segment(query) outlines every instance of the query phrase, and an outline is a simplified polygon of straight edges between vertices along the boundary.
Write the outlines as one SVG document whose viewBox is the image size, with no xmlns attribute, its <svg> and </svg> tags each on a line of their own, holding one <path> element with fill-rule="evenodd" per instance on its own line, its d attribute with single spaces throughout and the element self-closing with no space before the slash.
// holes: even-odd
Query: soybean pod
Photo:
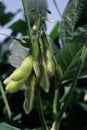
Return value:
<svg viewBox="0 0 87 130">
<path fill-rule="evenodd" d="M 40 68 L 41 70 L 40 83 L 41 86 L 45 92 L 49 92 L 49 86 L 50 86 L 49 82 L 49 78 L 47 74 L 46 68 L 46 64 L 44 56 L 44 51 L 45 53 L 42 40 L 40 37 L 39 42 L 40 46 L 41 58 L 41 62 L 40 60 L 41 64 Z"/>
<path fill-rule="evenodd" d="M 36 84 L 36 79 L 34 73 L 32 73 L 29 78 L 29 81 L 27 83 L 27 87 L 25 91 L 25 99 L 23 107 L 25 111 L 26 114 L 29 114 L 31 112 L 33 105 L 34 97 Z"/>
</svg>

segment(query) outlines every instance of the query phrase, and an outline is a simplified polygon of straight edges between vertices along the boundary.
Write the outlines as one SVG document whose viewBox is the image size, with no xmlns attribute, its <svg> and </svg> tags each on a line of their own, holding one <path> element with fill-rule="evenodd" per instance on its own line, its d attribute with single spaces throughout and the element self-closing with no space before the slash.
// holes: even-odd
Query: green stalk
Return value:
<svg viewBox="0 0 87 130">
<path fill-rule="evenodd" d="M 78 78 L 80 74 L 81 70 L 82 69 L 85 58 L 87 50 L 86 46 L 84 44 L 82 51 L 79 62 L 78 64 L 76 73 L 72 84 L 70 88 L 70 90 L 68 94 L 68 96 L 67 94 L 64 100 L 64 104 L 61 109 L 57 117 L 55 124 L 55 130 L 58 130 L 60 122 L 61 122 L 63 114 L 65 111 L 69 103 L 71 98 L 76 85 Z"/>
<path fill-rule="evenodd" d="M 42 107 L 41 95 L 40 86 L 37 91 L 38 91 L 37 94 L 37 98 L 38 108 L 39 116 L 41 120 L 41 122 L 43 126 L 43 130 L 49 130 L 47 125 L 45 119 Z"/>
<path fill-rule="evenodd" d="M 9 107 L 8 101 L 5 94 L 1 81 L 0 82 L 0 89 L 2 96 L 3 100 L 5 104 L 8 115 L 9 119 L 11 118 L 12 113 L 10 109 L 10 105 Z"/>
<path fill-rule="evenodd" d="M 57 89 L 59 88 L 55 89 L 53 102 L 53 112 L 55 118 L 57 114 L 60 109 L 59 97 L 60 99 L 59 89 Z"/>
<path fill-rule="evenodd" d="M 62 17 L 62 16 L 58 6 L 55 0 L 53 0 L 55 6 L 57 10 L 60 17 L 61 19 Z"/>
<path fill-rule="evenodd" d="M 29 35 L 31 42 L 31 44 L 33 43 L 33 39 L 32 39 L 31 27 L 30 27 L 30 19 L 29 19 L 29 13 L 27 9 L 26 0 L 22 0 L 22 3 L 23 3 L 24 13 L 25 14 L 26 22 L 28 27 L 28 35 Z M 31 46 L 32 46 L 32 45 Z"/>
</svg>

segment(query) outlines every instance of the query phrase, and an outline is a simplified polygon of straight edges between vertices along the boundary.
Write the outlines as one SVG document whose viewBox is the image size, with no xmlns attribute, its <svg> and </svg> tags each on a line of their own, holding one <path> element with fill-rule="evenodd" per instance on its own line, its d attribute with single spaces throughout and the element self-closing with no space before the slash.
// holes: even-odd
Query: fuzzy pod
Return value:
<svg viewBox="0 0 87 130">
<path fill-rule="evenodd" d="M 50 76 L 54 76 L 55 74 L 55 66 L 53 58 L 50 50 L 48 48 L 46 51 L 46 66 L 47 72 Z"/>
<path fill-rule="evenodd" d="M 10 78 L 15 81 L 21 80 L 25 79 L 25 76 L 27 80 L 27 78 L 30 74 L 32 70 L 33 64 L 32 60 L 32 56 L 28 56 L 22 63 L 20 67 L 15 70 L 11 75 Z"/>
<path fill-rule="evenodd" d="M 40 58 L 40 72 L 41 70 L 40 75 L 40 80 L 39 78 L 40 85 L 42 88 L 46 93 L 49 92 L 49 85 L 50 87 L 49 79 L 46 68 L 46 61 L 45 56 L 45 52 L 44 48 L 45 50 L 43 43 L 43 41 L 40 37 L 39 41 L 40 47 L 40 53 L 41 51 Z"/>
<path fill-rule="evenodd" d="M 26 58 L 21 65 L 21 69 L 24 71 L 26 72 L 24 73 L 31 73 L 33 63 L 33 59 L 31 55 L 27 57 Z"/>
<path fill-rule="evenodd" d="M 14 81 L 18 81 L 23 79 L 24 77 L 24 73 L 21 68 L 20 66 L 19 68 L 18 68 L 10 75 L 10 79 Z"/>
<path fill-rule="evenodd" d="M 38 37 L 36 36 L 34 41 L 32 45 L 32 50 L 31 51 L 33 59 L 33 68 L 35 73 L 37 77 L 37 79 L 40 75 L 40 67 L 39 63 L 40 55 L 40 50 L 39 46 Z"/>
<path fill-rule="evenodd" d="M 4 84 L 7 85 L 11 80 L 10 76 L 8 77 L 4 80 Z"/>
<path fill-rule="evenodd" d="M 32 73 L 30 77 L 29 78 L 27 89 L 25 91 L 25 99 L 23 107 L 25 111 L 26 114 L 29 114 L 31 112 L 33 105 L 34 97 L 35 93 L 36 79 L 34 74 Z"/>
<path fill-rule="evenodd" d="M 37 81 L 40 76 L 40 66 L 39 61 L 37 61 L 33 60 L 33 67 L 35 74 L 37 78 Z"/>
<path fill-rule="evenodd" d="M 32 51 L 31 49 L 32 56 L 35 57 L 33 58 L 37 60 L 37 59 L 39 56 L 40 52 L 39 47 L 38 36 L 39 35 L 35 36 L 34 42 L 32 44 Z"/>
<path fill-rule="evenodd" d="M 54 76 L 55 72 L 55 67 L 53 55 L 51 44 L 48 38 L 45 33 L 43 33 L 42 42 L 43 42 L 45 47 L 44 52 L 44 58 L 46 62 L 46 66 L 47 72 L 49 76 Z"/>
<path fill-rule="evenodd" d="M 6 89 L 7 91 L 12 93 L 16 92 L 23 86 L 24 82 L 23 80 L 17 81 L 12 81 L 12 80 L 7 84 Z"/>
<path fill-rule="evenodd" d="M 57 76 L 57 77 L 61 78 L 63 75 L 62 69 L 61 68 L 56 61 L 55 59 L 55 64 L 56 68 L 55 66 L 55 72 Z"/>
<path fill-rule="evenodd" d="M 45 61 L 43 60 L 42 62 L 41 71 L 40 84 L 44 91 L 47 93 L 49 92 L 49 86 L 50 86 L 48 74 L 47 74 Z"/>
</svg>

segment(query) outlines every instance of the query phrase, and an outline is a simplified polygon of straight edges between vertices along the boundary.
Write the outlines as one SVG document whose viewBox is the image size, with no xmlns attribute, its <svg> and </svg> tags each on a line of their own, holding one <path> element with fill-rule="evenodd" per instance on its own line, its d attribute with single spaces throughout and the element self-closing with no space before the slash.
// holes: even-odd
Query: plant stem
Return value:
<svg viewBox="0 0 87 130">
<path fill-rule="evenodd" d="M 29 13 L 27 9 L 26 0 L 22 0 L 22 3 L 23 3 L 24 13 L 25 14 L 25 18 L 26 18 L 27 26 L 28 26 L 28 35 L 29 35 L 31 42 L 31 44 L 33 43 L 33 40 L 32 40 L 31 27 L 30 27 L 30 19 L 29 19 Z M 31 46 L 32 46 L 32 45 Z"/>
<path fill-rule="evenodd" d="M 61 19 L 62 17 L 62 16 L 57 4 L 55 0 L 53 0 L 55 6 L 57 10 L 60 17 Z"/>
<path fill-rule="evenodd" d="M 77 68 L 77 70 L 72 84 L 70 88 L 70 90 L 68 94 L 68 96 L 67 94 L 64 100 L 64 106 L 63 104 L 62 108 L 59 113 L 56 120 L 55 125 L 55 130 L 58 130 L 60 122 L 61 122 L 63 113 L 64 113 L 69 103 L 71 98 L 76 85 L 78 78 L 80 74 L 81 70 L 82 69 L 85 58 L 87 50 L 86 46 L 84 45 L 82 49 L 82 51 L 79 61 Z"/>
<path fill-rule="evenodd" d="M 38 106 L 38 110 L 41 121 L 41 122 L 43 126 L 44 130 L 49 130 L 47 125 L 45 119 L 42 108 L 41 93 L 40 88 L 39 86 L 38 88 L 37 92 L 38 90 L 37 97 L 38 97 L 37 100 Z"/>
<path fill-rule="evenodd" d="M 9 119 L 11 118 L 12 113 L 10 107 L 8 103 L 8 101 L 5 94 L 1 81 L 0 82 L 0 89 L 2 96 L 3 100 L 5 104 L 8 115 Z"/>
<path fill-rule="evenodd" d="M 56 116 L 58 111 L 59 109 L 60 111 L 60 107 L 59 103 L 60 105 L 59 100 L 60 96 L 59 93 L 59 89 L 57 89 L 59 88 L 55 89 L 53 102 L 53 112 L 54 116 Z"/>
</svg>

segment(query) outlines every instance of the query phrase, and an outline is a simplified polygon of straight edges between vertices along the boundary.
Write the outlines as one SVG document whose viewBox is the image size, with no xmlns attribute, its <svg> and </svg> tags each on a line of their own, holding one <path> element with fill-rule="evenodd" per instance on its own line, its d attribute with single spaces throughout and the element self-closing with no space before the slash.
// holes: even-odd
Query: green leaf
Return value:
<svg viewBox="0 0 87 130">
<path fill-rule="evenodd" d="M 66 8 L 65 9 L 62 19 L 61 27 L 60 32 L 60 36 L 62 40 L 63 44 L 64 44 L 73 40 L 74 36 L 74 33 L 77 28 L 87 23 L 87 7 L 86 9 L 87 5 L 87 1 L 85 0 L 71 0 L 68 4 Z"/>
<path fill-rule="evenodd" d="M 15 32 L 17 33 L 20 32 L 24 34 L 25 34 L 26 28 L 27 30 L 26 26 L 26 22 L 20 19 L 19 21 L 18 19 L 18 21 L 14 23 L 10 26 L 8 27 L 10 28 Z"/>
<path fill-rule="evenodd" d="M 10 12 L 5 14 L 4 14 L 2 18 L 0 18 L 2 23 L 1 24 L 1 25 L 5 25 L 6 23 L 10 22 L 15 15 L 16 14 L 14 14 Z"/>
<path fill-rule="evenodd" d="M 4 122 L 2 123 L 0 123 L 0 130 L 21 130 L 19 129 L 14 127 Z"/>
<path fill-rule="evenodd" d="M 82 49 L 82 48 L 84 44 L 82 43 L 69 43 L 71 44 L 66 44 L 59 52 L 56 56 L 55 55 L 58 64 L 61 68 L 63 73 L 62 80 L 61 78 L 62 81 L 67 80 L 72 80 L 74 76 L 75 72 L 77 69 L 77 64 L 78 64 Z M 86 60 L 85 60 L 82 70 L 80 76 L 83 76 L 87 74 L 87 65 Z M 86 58 L 87 60 L 87 55 Z"/>
<path fill-rule="evenodd" d="M 6 24 L 12 20 L 16 14 L 19 14 L 17 13 L 21 10 L 16 11 L 16 13 L 8 12 L 7 14 L 5 11 L 6 7 L 5 6 L 1 1 L 0 4 L 0 23 L 2 26 Z"/>
<path fill-rule="evenodd" d="M 2 3 L 4 2 L 0 2 L 0 16 L 1 18 L 2 14 L 4 14 L 6 8 L 4 4 Z"/>
<path fill-rule="evenodd" d="M 58 36 L 58 30 L 60 26 L 60 23 L 57 22 L 50 34 L 50 36 L 54 41 Z"/>
<path fill-rule="evenodd" d="M 82 43 L 86 42 L 87 36 L 87 23 L 86 25 L 79 27 L 75 30 L 74 35 L 74 41 L 80 42 L 84 42 Z"/>
</svg>

